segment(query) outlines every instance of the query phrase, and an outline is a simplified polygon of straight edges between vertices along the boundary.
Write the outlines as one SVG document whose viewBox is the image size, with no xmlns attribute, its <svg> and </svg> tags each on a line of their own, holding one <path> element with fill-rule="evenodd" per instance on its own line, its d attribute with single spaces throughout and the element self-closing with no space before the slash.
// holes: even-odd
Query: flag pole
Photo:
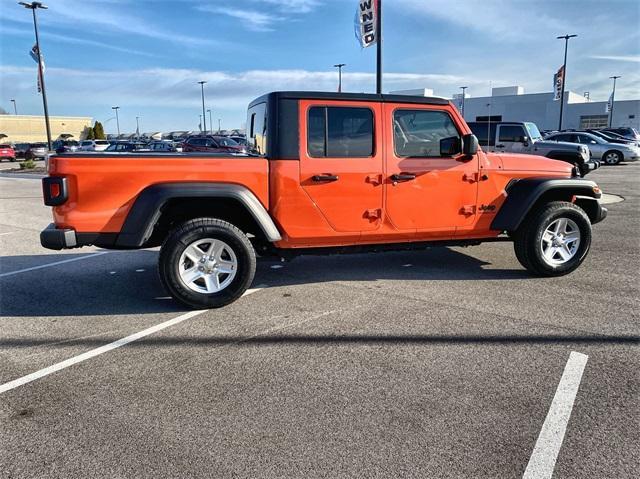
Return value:
<svg viewBox="0 0 640 479">
<path fill-rule="evenodd" d="M 383 40 L 382 29 L 382 0 L 376 0 L 376 23 L 377 45 L 377 59 L 376 66 L 377 64 L 376 81 L 376 92 L 378 95 L 382 94 L 382 44 Z"/>
</svg>

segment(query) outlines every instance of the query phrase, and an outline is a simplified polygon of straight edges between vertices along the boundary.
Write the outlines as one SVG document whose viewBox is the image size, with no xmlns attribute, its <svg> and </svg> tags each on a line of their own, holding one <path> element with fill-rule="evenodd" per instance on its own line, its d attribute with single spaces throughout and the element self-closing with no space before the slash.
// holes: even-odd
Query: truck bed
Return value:
<svg viewBox="0 0 640 479">
<path fill-rule="evenodd" d="M 67 178 L 68 200 L 63 204 L 52 209 L 54 222 L 57 228 L 72 228 L 78 232 L 105 233 L 115 233 L 119 232 L 132 205 L 142 190 L 155 184 L 178 182 L 215 182 L 241 185 L 251 190 L 266 209 L 269 205 L 268 179 L 268 161 L 263 158 L 214 154 L 209 155 L 179 154 L 117 154 L 90 153 L 86 154 L 69 154 L 52 156 L 49 161 L 48 172 L 50 176 L 63 176 Z"/>
</svg>

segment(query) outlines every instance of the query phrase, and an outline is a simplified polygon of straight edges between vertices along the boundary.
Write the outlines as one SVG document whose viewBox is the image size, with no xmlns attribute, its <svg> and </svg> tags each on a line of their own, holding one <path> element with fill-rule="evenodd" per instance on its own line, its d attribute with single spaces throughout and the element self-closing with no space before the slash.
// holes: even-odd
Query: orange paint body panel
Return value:
<svg viewBox="0 0 640 479">
<path fill-rule="evenodd" d="M 138 156 L 128 155 L 121 158 L 74 155 L 65 157 L 51 157 L 49 165 L 49 175 L 54 176 L 66 176 L 69 187 L 69 198 L 64 204 L 53 208 L 54 221 L 58 228 L 72 228 L 79 232 L 116 233 L 120 231 L 130 209 L 140 192 L 147 187 L 155 184 L 179 182 L 216 182 L 242 185 L 252 191 L 266 209 L 269 204 L 268 186 L 269 174 L 267 160 L 260 158 L 234 157 L 218 157 Z"/>
</svg>

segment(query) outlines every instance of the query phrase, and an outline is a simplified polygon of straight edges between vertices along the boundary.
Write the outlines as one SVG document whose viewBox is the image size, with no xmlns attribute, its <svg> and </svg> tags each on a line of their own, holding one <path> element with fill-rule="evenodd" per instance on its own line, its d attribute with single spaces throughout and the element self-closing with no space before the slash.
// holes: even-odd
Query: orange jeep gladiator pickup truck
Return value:
<svg viewBox="0 0 640 479">
<path fill-rule="evenodd" d="M 147 153 L 118 154 L 98 153 L 64 154 L 51 157 L 43 187 L 45 204 L 53 207 L 54 222 L 40 234 L 45 248 L 60 249 L 92 245 L 112 249 L 160 248 L 159 273 L 163 285 L 175 299 L 193 308 L 219 307 L 234 301 L 252 284 L 256 265 L 256 254 L 286 257 L 302 254 L 425 248 L 429 245 L 472 245 L 487 241 L 513 241 L 519 263 L 536 276 L 560 276 L 575 270 L 586 257 L 591 243 L 591 225 L 603 220 L 608 212 L 599 204 L 600 190 L 594 182 L 580 178 L 576 168 L 566 163 L 532 155 L 485 153 L 455 107 L 447 99 L 347 93 L 275 92 L 258 98 L 249 105 L 247 120 L 248 154 L 242 156 L 192 153 L 161 154 Z"/>
</svg>

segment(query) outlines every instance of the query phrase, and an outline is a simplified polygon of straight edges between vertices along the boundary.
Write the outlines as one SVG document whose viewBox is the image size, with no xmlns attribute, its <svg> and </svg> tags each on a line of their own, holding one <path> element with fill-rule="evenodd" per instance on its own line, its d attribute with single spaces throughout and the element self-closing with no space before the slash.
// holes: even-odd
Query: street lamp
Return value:
<svg viewBox="0 0 640 479">
<path fill-rule="evenodd" d="M 465 90 L 469 87 L 465 86 L 460 87 L 461 90 L 462 88 L 462 97 L 461 114 L 464 120 L 465 102 Z"/>
<path fill-rule="evenodd" d="M 210 124 L 211 132 L 213 135 L 213 128 L 212 115 L 212 111 L 211 109 L 207 109 L 208 114 L 209 112 Z"/>
<path fill-rule="evenodd" d="M 17 112 L 16 100 L 14 99 L 9 100 L 13 103 L 14 109 L 14 113 L 15 115 L 19 114 Z"/>
<path fill-rule="evenodd" d="M 119 106 L 115 106 L 111 108 L 114 110 L 115 110 L 116 119 L 117 123 L 117 128 L 118 138 L 120 135 L 119 120 L 118 111 L 120 107 Z"/>
<path fill-rule="evenodd" d="M 613 90 L 611 96 L 611 103 L 609 121 L 609 128 L 613 127 L 612 126 L 612 123 L 614 108 L 615 91 L 616 87 L 616 80 L 622 76 L 613 76 L 608 78 L 613 79 Z"/>
<path fill-rule="evenodd" d="M 341 63 L 333 65 L 335 66 L 333 67 L 338 68 L 339 77 L 338 90 L 339 93 L 342 92 L 342 68 L 347 65 L 344 63 Z"/>
<path fill-rule="evenodd" d="M 221 119 L 218 119 L 218 133 L 221 133 Z"/>
<path fill-rule="evenodd" d="M 204 133 L 206 134 L 207 130 L 206 123 L 205 104 L 204 91 L 204 84 L 208 82 L 205 81 L 201 81 L 197 82 L 201 85 L 202 105 L 202 117 L 204 124 Z"/>
<path fill-rule="evenodd" d="M 136 116 L 136 123 L 137 129 L 136 127 L 137 139 L 141 138 L 140 137 L 139 119 L 141 117 Z"/>
<path fill-rule="evenodd" d="M 558 36 L 557 39 L 564 39 L 565 41 L 564 59 L 563 68 L 562 88 L 560 110 L 559 121 L 559 125 L 558 130 L 561 131 L 562 129 L 563 111 L 564 101 L 565 87 L 567 75 L 566 64 L 567 66 L 567 58 L 568 42 L 570 38 L 578 37 L 575 34 L 571 35 L 566 35 L 562 36 Z"/>
<path fill-rule="evenodd" d="M 37 24 L 36 9 L 47 9 L 48 7 L 40 2 L 34 1 L 30 3 L 19 2 L 19 5 L 21 5 L 28 9 L 32 10 L 35 35 L 38 65 L 38 71 L 40 83 L 42 91 L 43 104 L 48 147 L 50 152 L 52 149 L 51 132 L 49 119 L 48 108 L 45 85 L 43 70 L 42 60 Z"/>
</svg>

